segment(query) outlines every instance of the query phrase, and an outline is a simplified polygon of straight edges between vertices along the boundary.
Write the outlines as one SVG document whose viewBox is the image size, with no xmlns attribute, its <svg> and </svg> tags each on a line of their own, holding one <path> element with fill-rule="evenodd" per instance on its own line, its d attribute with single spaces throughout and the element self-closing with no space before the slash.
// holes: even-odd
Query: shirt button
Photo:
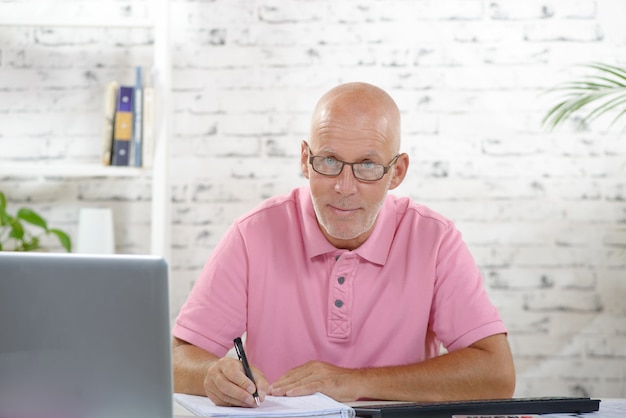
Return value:
<svg viewBox="0 0 626 418">
<path fill-rule="evenodd" d="M 343 301 L 339 300 L 336 300 L 335 302 L 335 306 L 339 308 L 341 308 L 343 305 L 344 304 Z"/>
<path fill-rule="evenodd" d="M 340 285 L 342 285 L 345 281 L 345 277 L 341 276 L 337 278 L 337 280 Z"/>
</svg>

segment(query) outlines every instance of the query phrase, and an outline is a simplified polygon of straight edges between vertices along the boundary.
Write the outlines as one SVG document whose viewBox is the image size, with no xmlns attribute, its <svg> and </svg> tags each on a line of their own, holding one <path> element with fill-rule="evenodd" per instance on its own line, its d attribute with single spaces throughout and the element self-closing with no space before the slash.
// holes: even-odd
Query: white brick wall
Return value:
<svg viewBox="0 0 626 418">
<path fill-rule="evenodd" d="M 174 0 L 172 4 L 173 53 L 172 222 L 172 310 L 175 315 L 208 255 L 232 220 L 265 198 L 304 183 L 298 168 L 299 141 L 307 135 L 309 113 L 320 94 L 341 81 L 363 80 L 385 87 L 397 100 L 403 114 L 403 147 L 412 160 L 408 179 L 396 192 L 409 195 L 457 221 L 484 274 L 485 284 L 508 325 L 518 373 L 517 396 L 566 395 L 626 397 L 626 141 L 621 126 L 608 130 L 600 123 L 577 133 L 571 123 L 554 132 L 546 132 L 539 124 L 552 100 L 541 92 L 576 73 L 571 64 L 595 60 L 626 66 L 626 2 L 619 0 L 325 0 L 216 0 L 211 2 Z M 0 161 L 34 159 L 96 161 L 99 157 L 101 91 L 109 79 L 131 82 L 134 64 L 149 65 L 152 33 L 142 29 L 44 29 L 0 27 Z M 150 184 L 148 180 L 0 178 L 0 189 L 9 195 L 12 205 L 29 205 L 41 211 L 52 223 L 75 233 L 79 207 L 111 206 L 115 215 L 118 252 L 137 253 L 148 252 Z M 47 8 L 46 2 L 0 0 L 0 15 L 62 10 L 70 16 L 146 16 L 150 1 L 63 1 L 63 7 Z"/>
</svg>

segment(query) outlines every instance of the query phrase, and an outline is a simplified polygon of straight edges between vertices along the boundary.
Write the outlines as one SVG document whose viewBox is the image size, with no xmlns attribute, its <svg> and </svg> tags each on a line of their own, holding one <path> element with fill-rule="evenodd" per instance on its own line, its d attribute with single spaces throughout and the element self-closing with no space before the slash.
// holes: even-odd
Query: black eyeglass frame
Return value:
<svg viewBox="0 0 626 418">
<path fill-rule="evenodd" d="M 365 179 L 358 176 L 355 171 L 354 165 L 363 164 L 363 162 L 346 162 L 338 159 L 334 157 L 329 157 L 334 159 L 336 162 L 341 164 L 341 165 L 337 174 L 329 174 L 318 171 L 313 163 L 315 158 L 330 158 L 326 157 L 312 154 L 308 142 L 304 141 L 307 147 L 308 158 L 308 162 L 311 166 L 315 172 L 328 177 L 335 177 L 339 176 L 342 172 L 345 165 L 349 165 L 351 167 L 352 173 L 357 180 L 364 182 L 375 182 L 380 180 L 387 174 L 389 170 L 397 161 L 401 154 L 396 154 L 392 159 L 386 166 L 382 164 L 376 163 L 370 163 L 376 166 L 383 166 L 383 171 L 380 177 L 376 179 Z"/>
</svg>

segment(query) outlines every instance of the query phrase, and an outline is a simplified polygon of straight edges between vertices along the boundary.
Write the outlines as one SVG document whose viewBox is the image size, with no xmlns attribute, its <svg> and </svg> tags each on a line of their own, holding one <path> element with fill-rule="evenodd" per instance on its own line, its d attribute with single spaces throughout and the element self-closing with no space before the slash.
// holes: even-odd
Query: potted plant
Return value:
<svg viewBox="0 0 626 418">
<path fill-rule="evenodd" d="M 59 229 L 53 228 L 49 228 L 46 221 L 38 214 L 34 211 L 28 208 L 19 208 L 16 215 L 12 215 L 7 212 L 7 201 L 4 193 L 0 192 L 0 251 L 32 251 L 42 249 L 40 238 L 45 235 L 53 235 L 57 237 L 62 246 L 67 252 L 71 252 L 71 239 L 66 233 Z"/>
<path fill-rule="evenodd" d="M 553 88 L 548 90 L 549 93 L 556 92 L 564 93 L 559 102 L 550 109 L 542 121 L 543 125 L 552 129 L 581 112 L 586 111 L 585 116 L 580 119 L 579 126 L 586 124 L 609 112 L 617 112 L 611 124 L 612 125 L 626 113 L 626 69 L 612 65 L 600 63 L 582 64 L 582 66 L 594 72 L 579 79 L 560 84 Z"/>
</svg>

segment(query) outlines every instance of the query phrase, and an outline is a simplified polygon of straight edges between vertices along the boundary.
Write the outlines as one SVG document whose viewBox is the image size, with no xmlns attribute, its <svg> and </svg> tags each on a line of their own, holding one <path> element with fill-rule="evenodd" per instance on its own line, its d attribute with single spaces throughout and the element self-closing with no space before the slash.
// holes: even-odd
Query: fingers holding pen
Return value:
<svg viewBox="0 0 626 418">
<path fill-rule="evenodd" d="M 257 368 L 252 368 L 257 386 L 248 378 L 244 372 L 241 362 L 236 359 L 226 357 L 220 359 L 212 364 L 208 369 L 204 381 L 204 386 L 206 394 L 216 405 L 225 406 L 257 407 L 257 405 L 252 395 L 256 390 L 261 401 L 263 401 L 268 391 L 268 384 L 264 375 Z"/>
<path fill-rule="evenodd" d="M 264 401 L 266 396 L 269 391 L 269 384 L 265 376 L 260 370 L 253 366 L 251 368 L 254 378 L 254 383 L 250 386 L 247 387 L 254 393 L 255 387 L 258 394 L 260 402 Z"/>
</svg>

